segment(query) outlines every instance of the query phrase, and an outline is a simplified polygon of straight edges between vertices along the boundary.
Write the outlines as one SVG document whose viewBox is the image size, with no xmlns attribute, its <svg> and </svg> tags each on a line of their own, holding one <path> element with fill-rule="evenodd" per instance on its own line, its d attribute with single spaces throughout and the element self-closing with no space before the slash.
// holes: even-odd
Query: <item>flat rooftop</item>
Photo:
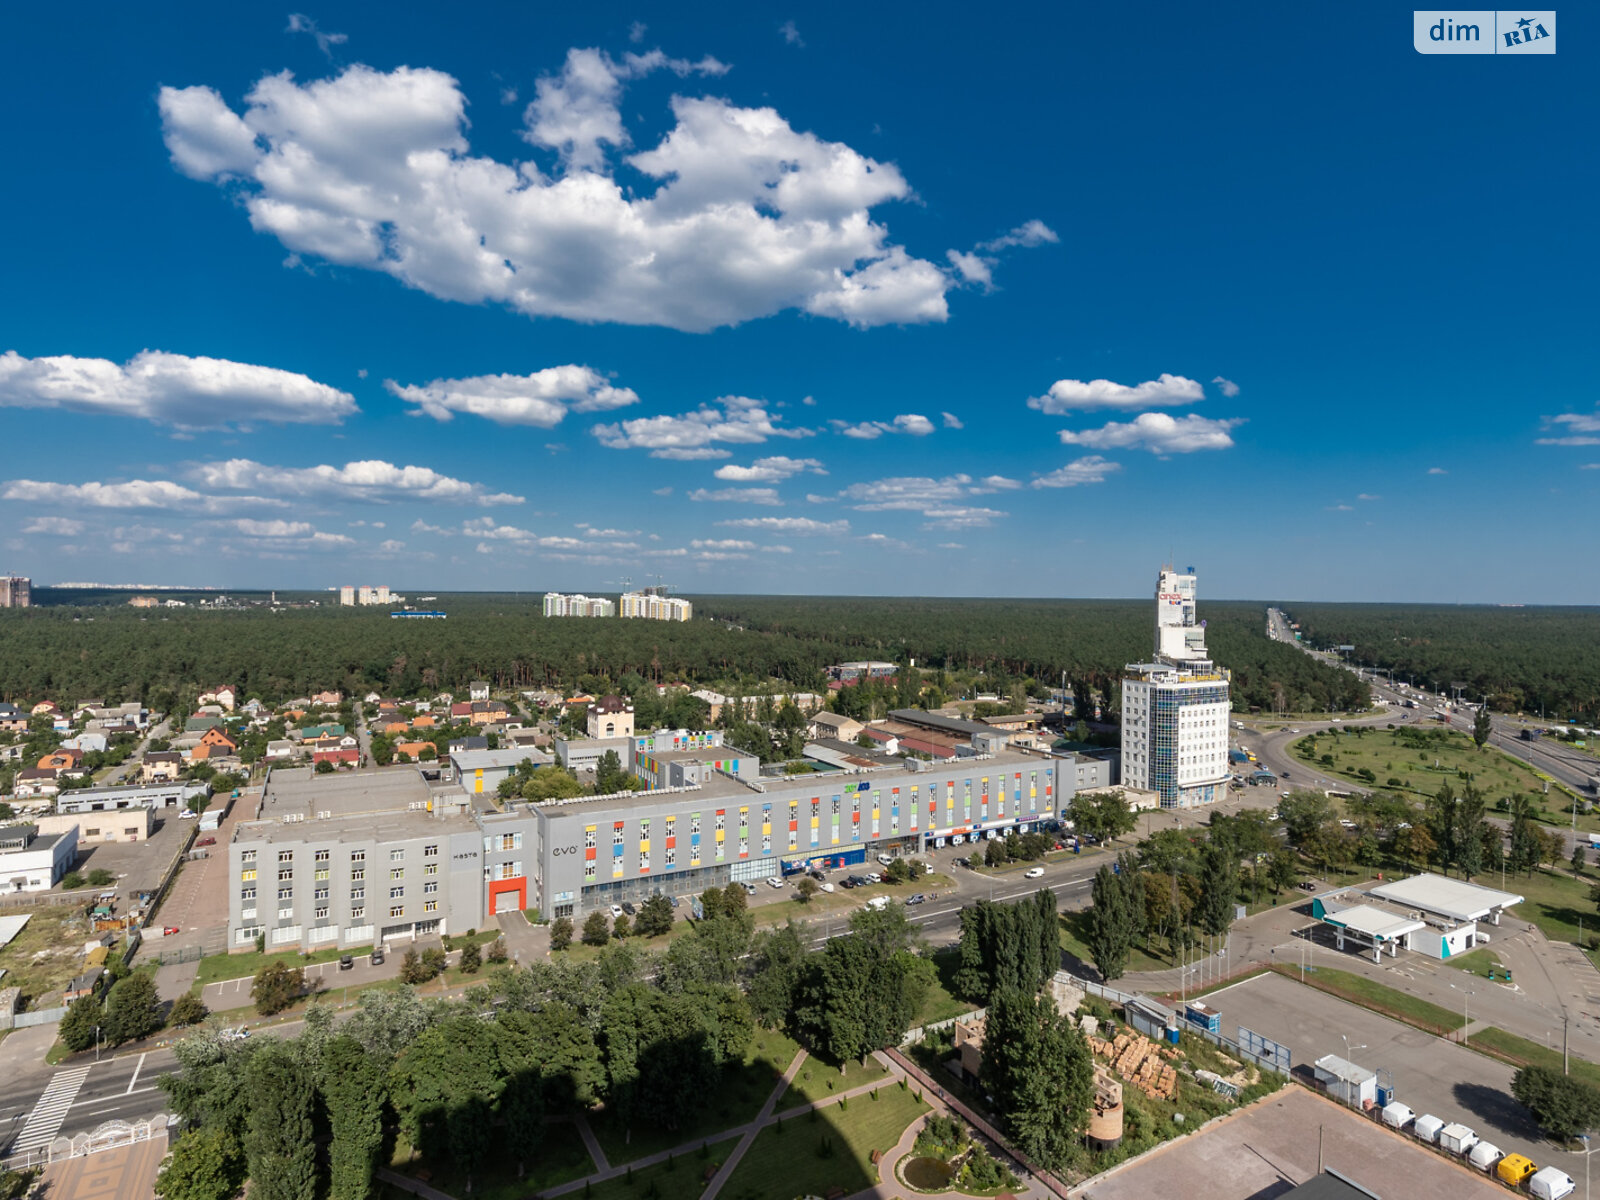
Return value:
<svg viewBox="0 0 1600 1200">
<path fill-rule="evenodd" d="M 1424 873 L 1405 879 L 1382 884 L 1367 891 L 1369 896 L 1407 908 L 1417 909 L 1461 922 L 1483 919 L 1496 910 L 1508 908 L 1522 902 L 1524 898 L 1520 895 L 1489 888 L 1429 873 Z"/>
<path fill-rule="evenodd" d="M 531 746 L 490 750 L 486 749 L 455 751 L 448 756 L 456 765 L 459 770 L 466 771 L 485 769 L 512 768 L 525 761 L 533 761 L 541 765 L 547 765 L 554 762 L 552 755 Z"/>
<path fill-rule="evenodd" d="M 450 834 L 477 831 L 476 823 L 466 814 L 437 815 L 422 811 L 376 812 L 314 820 L 285 822 L 280 819 L 265 819 L 238 823 L 231 839 L 233 843 L 302 844 L 313 842 L 364 843 L 442 837 Z"/>
<path fill-rule="evenodd" d="M 1347 929 L 1381 941 L 1392 941 L 1426 927 L 1426 922 L 1371 905 L 1359 905 L 1341 906 L 1338 901 L 1325 901 L 1322 919 L 1325 923 Z"/>
<path fill-rule="evenodd" d="M 307 821 L 319 818 L 319 814 L 329 814 L 333 817 L 408 811 L 415 806 L 425 806 L 433 794 L 417 769 L 407 767 L 318 775 L 310 768 L 277 768 L 271 771 L 260 802 L 259 817 L 264 820 L 281 821 L 294 814 Z"/>
</svg>

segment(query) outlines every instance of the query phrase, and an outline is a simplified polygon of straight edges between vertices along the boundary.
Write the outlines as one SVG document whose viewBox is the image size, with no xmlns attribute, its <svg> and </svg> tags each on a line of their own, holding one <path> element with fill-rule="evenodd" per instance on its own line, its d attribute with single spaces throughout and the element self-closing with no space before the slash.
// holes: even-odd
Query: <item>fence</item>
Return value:
<svg viewBox="0 0 1600 1200">
<path fill-rule="evenodd" d="M 10 1027 L 20 1029 L 59 1022 L 68 1010 L 63 1006 L 49 1009 L 28 1011 L 12 1014 L 10 1021 Z"/>
<path fill-rule="evenodd" d="M 0 1170 L 24 1170 L 46 1166 L 53 1162 L 79 1157 L 168 1136 L 169 1127 L 176 1119 L 163 1112 L 149 1118 L 134 1122 L 114 1120 L 106 1122 L 90 1132 L 54 1138 L 48 1145 L 40 1146 L 0 1159 Z"/>
<path fill-rule="evenodd" d="M 919 1042 L 926 1034 L 946 1029 L 960 1023 L 986 1017 L 987 1008 L 979 1008 L 959 1015 L 909 1030 L 901 1039 L 900 1044 L 903 1047 Z"/>
</svg>

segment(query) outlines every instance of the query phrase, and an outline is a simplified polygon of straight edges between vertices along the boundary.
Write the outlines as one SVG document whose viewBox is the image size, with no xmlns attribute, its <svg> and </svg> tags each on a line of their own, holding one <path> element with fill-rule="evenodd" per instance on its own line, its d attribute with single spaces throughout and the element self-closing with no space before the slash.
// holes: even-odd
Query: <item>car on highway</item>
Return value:
<svg viewBox="0 0 1600 1200">
<path fill-rule="evenodd" d="M 1287 731 L 1292 735 L 1298 735 L 1301 731 L 1297 728 L 1292 728 Z"/>
<path fill-rule="evenodd" d="M 1025 878 L 1034 879 L 1043 877 L 1045 872 L 1043 867 L 1034 867 L 1029 869 L 1025 873 Z"/>
<path fill-rule="evenodd" d="M 908 906 L 920 905 L 926 902 L 926 896 L 921 893 L 916 893 L 906 898 L 905 903 Z"/>
<path fill-rule="evenodd" d="M 241 1041 L 250 1038 L 250 1030 L 242 1026 L 223 1029 L 219 1035 L 220 1039 L 224 1041 Z"/>
</svg>

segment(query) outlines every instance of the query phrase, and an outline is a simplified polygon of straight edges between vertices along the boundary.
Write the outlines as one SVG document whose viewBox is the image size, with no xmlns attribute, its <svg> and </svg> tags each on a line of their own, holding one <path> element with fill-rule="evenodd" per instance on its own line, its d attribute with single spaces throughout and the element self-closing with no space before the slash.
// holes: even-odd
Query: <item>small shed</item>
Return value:
<svg viewBox="0 0 1600 1200">
<path fill-rule="evenodd" d="M 1376 1104 L 1377 1073 L 1334 1055 L 1327 1055 L 1314 1061 L 1313 1072 L 1316 1080 L 1329 1096 L 1349 1105 L 1364 1110 L 1372 1108 Z"/>
</svg>

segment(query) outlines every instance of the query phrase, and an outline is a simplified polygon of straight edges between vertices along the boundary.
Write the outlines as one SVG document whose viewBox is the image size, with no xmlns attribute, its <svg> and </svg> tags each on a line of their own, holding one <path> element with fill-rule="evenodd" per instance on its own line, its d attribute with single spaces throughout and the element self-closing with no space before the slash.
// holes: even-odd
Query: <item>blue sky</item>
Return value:
<svg viewBox="0 0 1600 1200">
<path fill-rule="evenodd" d="M 162 19 L 111 4 L 14 12 L 5 106 L 13 172 L 0 197 L 0 446 L 0 566 L 35 578 L 251 587 L 388 583 L 400 589 L 614 590 L 622 577 L 698 592 L 1144 596 L 1162 560 L 1195 565 L 1212 597 L 1592 603 L 1600 565 L 1574 545 L 1600 491 L 1600 402 L 1590 361 L 1597 327 L 1593 54 L 1591 14 L 1564 10 L 1557 56 L 1421 56 L 1411 48 L 1411 10 L 1371 5 L 1358 12 L 1149 4 L 975 11 L 923 5 L 470 5 L 170 6 Z"/>
</svg>

